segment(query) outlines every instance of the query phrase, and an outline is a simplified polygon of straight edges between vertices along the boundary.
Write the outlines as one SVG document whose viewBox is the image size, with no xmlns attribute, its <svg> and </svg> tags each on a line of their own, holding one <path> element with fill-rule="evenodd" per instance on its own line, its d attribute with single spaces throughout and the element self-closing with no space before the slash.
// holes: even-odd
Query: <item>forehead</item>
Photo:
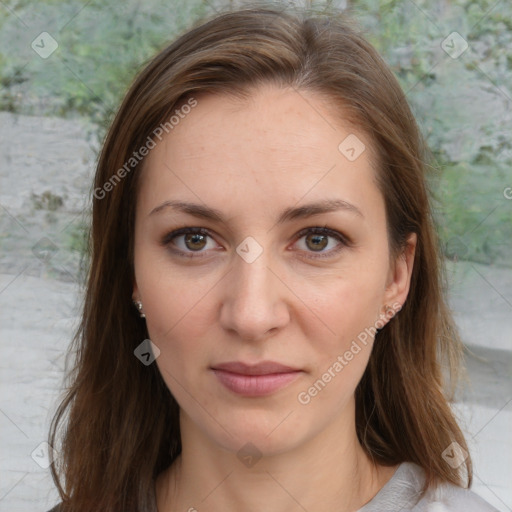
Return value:
<svg viewBox="0 0 512 512">
<path fill-rule="evenodd" d="M 180 116 L 179 120 L 148 155 L 145 162 L 139 190 L 141 208 L 148 212 L 159 201 L 185 197 L 196 202 L 200 201 L 216 207 L 237 207 L 248 208 L 250 203 L 266 210 L 273 205 L 296 203 L 302 199 L 309 200 L 321 199 L 337 191 L 345 200 L 355 203 L 370 200 L 378 193 L 373 166 L 373 149 L 367 136 L 344 118 L 340 109 L 331 108 L 326 100 L 315 93 L 268 85 L 256 88 L 244 99 L 222 94 L 203 94 L 196 97 L 197 105 Z"/>
</svg>

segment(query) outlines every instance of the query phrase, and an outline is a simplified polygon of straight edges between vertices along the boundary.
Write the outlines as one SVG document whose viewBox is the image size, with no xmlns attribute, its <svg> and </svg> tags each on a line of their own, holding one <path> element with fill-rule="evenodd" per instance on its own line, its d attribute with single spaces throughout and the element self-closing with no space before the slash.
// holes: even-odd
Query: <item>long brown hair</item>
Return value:
<svg viewBox="0 0 512 512">
<path fill-rule="evenodd" d="M 250 88 L 266 82 L 316 92 L 331 103 L 332 111 L 347 114 L 369 136 L 376 153 L 378 184 L 384 196 L 391 253 L 398 256 L 409 233 L 416 232 L 418 240 L 409 295 L 401 311 L 377 333 L 370 361 L 356 391 L 356 425 L 360 443 L 374 461 L 387 466 L 410 460 L 425 469 L 427 488 L 443 481 L 469 487 L 473 473 L 469 456 L 459 468 L 452 468 L 441 455 L 454 440 L 467 452 L 467 446 L 446 399 L 441 365 L 456 370 L 461 344 L 444 296 L 444 275 L 427 186 L 427 152 L 406 99 L 391 71 L 374 49 L 341 13 L 313 14 L 303 10 L 284 10 L 270 6 L 224 12 L 196 25 L 163 50 L 139 74 L 126 95 L 108 133 L 99 158 L 94 185 L 89 269 L 82 319 L 71 346 L 76 348 L 76 363 L 69 377 L 69 388 L 52 421 L 49 441 L 61 454 L 52 466 L 52 474 L 63 501 L 63 510 L 73 512 L 156 511 L 154 489 L 156 476 L 171 464 L 181 452 L 178 406 L 154 364 L 145 367 L 134 355 L 134 350 L 148 335 L 145 324 L 132 305 L 134 224 L 138 177 L 144 162 L 130 160 L 184 100 L 205 93 L 250 95 Z"/>
</svg>

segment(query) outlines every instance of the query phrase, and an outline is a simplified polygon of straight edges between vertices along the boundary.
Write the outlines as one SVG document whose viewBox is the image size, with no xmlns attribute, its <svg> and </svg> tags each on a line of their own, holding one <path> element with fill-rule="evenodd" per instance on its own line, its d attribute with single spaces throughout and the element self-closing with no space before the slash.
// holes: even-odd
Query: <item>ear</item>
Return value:
<svg viewBox="0 0 512 512">
<path fill-rule="evenodd" d="M 383 307 L 388 306 L 396 310 L 401 308 L 405 302 L 409 291 L 417 242 L 417 237 L 416 233 L 411 233 L 406 241 L 406 245 L 401 253 L 395 261 L 390 262 L 390 265 L 384 297 L 384 302 Z"/>
<path fill-rule="evenodd" d="M 140 300 L 139 292 L 138 287 L 134 276 L 133 281 L 133 286 L 132 299 L 135 300 Z"/>
</svg>

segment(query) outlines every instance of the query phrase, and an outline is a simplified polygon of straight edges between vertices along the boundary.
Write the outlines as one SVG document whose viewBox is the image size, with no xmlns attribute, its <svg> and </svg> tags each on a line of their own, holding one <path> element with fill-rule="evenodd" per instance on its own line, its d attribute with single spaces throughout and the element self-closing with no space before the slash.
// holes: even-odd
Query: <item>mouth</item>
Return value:
<svg viewBox="0 0 512 512">
<path fill-rule="evenodd" d="M 265 361 L 252 365 L 240 362 L 231 362 L 218 364 L 210 368 L 213 372 L 221 384 L 231 391 L 239 395 L 256 397 L 269 395 L 281 389 L 299 377 L 302 372 L 302 370 L 271 361 Z"/>
</svg>

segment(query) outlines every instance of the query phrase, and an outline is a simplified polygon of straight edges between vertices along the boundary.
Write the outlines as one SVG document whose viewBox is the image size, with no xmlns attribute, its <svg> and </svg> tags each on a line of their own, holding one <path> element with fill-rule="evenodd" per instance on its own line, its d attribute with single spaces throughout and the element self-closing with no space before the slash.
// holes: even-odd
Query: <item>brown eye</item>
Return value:
<svg viewBox="0 0 512 512">
<path fill-rule="evenodd" d="M 313 227 L 302 230 L 298 235 L 300 240 L 304 239 L 303 245 L 306 247 L 301 249 L 308 254 L 309 258 L 324 258 L 331 257 L 335 255 L 344 248 L 352 245 L 351 241 L 346 237 L 337 231 L 324 227 Z M 330 244 L 330 240 L 335 240 L 339 243 L 329 250 L 323 250 Z M 319 253 L 316 255 L 312 253 Z"/>
<path fill-rule="evenodd" d="M 209 241 L 213 241 L 212 237 L 206 229 L 202 228 L 187 227 L 185 228 L 181 228 L 165 235 L 161 241 L 161 244 L 166 247 L 172 252 L 177 255 L 191 258 L 207 256 Z"/>
<path fill-rule="evenodd" d="M 199 233 L 193 233 L 185 235 L 184 242 L 187 248 L 193 251 L 197 251 L 203 249 L 206 245 L 206 235 Z"/>
<path fill-rule="evenodd" d="M 306 239 L 306 245 L 314 251 L 320 251 L 324 249 L 328 244 L 328 236 L 320 234 L 312 233 L 307 235 L 305 241 Z"/>
</svg>

